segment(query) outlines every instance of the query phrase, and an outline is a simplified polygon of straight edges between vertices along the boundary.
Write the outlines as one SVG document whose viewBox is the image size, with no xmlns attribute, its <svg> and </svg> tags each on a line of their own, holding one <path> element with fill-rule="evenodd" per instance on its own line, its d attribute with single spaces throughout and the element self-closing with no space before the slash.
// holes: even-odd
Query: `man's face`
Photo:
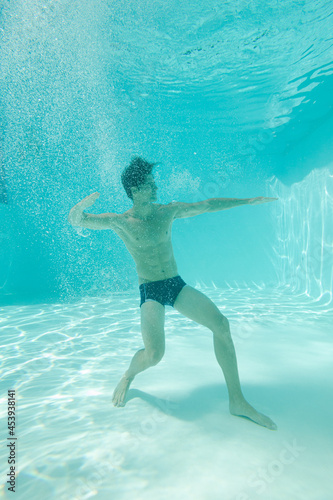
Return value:
<svg viewBox="0 0 333 500">
<path fill-rule="evenodd" d="M 157 197 L 156 192 L 158 188 L 156 185 L 152 174 L 148 174 L 145 179 L 145 183 L 140 185 L 138 193 L 142 201 L 153 201 L 157 200 Z"/>
</svg>

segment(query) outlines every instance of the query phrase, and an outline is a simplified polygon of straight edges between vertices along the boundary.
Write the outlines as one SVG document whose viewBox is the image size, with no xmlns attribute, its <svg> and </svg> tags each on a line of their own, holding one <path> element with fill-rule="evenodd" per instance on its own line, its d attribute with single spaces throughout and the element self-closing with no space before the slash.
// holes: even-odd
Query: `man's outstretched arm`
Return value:
<svg viewBox="0 0 333 500">
<path fill-rule="evenodd" d="M 170 204 L 174 210 L 174 218 L 179 218 L 190 217 L 198 215 L 203 213 L 214 212 L 228 209 L 242 205 L 252 205 L 264 203 L 276 200 L 279 198 L 257 197 L 255 198 L 247 198 L 243 199 L 231 198 L 212 198 L 198 202 L 194 203 L 190 203 L 176 202 Z"/>
<path fill-rule="evenodd" d="M 268 202 L 273 201 L 279 198 L 261 197 L 257 197 L 255 198 L 238 199 L 236 198 L 212 198 L 204 201 L 208 202 L 208 212 L 213 212 L 228 209 L 242 205 L 254 205 Z"/>
</svg>

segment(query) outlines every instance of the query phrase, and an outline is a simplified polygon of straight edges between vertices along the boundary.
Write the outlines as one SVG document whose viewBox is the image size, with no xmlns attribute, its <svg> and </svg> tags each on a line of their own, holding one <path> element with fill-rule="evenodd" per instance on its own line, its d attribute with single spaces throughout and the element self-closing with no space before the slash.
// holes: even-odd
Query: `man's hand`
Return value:
<svg viewBox="0 0 333 500">
<path fill-rule="evenodd" d="M 93 205 L 100 195 L 98 192 L 96 192 L 89 195 L 82 200 L 78 203 L 81 207 L 83 210 Z"/>
<path fill-rule="evenodd" d="M 79 226 L 83 218 L 83 211 L 94 204 L 96 200 L 100 195 L 98 192 L 96 192 L 89 195 L 82 200 L 78 203 L 70 210 L 68 218 L 69 223 L 73 225 L 74 226 Z"/>
<path fill-rule="evenodd" d="M 262 197 L 257 197 L 255 198 L 249 199 L 248 204 L 253 205 L 264 203 L 276 200 L 278 200 L 278 198 Z"/>
</svg>

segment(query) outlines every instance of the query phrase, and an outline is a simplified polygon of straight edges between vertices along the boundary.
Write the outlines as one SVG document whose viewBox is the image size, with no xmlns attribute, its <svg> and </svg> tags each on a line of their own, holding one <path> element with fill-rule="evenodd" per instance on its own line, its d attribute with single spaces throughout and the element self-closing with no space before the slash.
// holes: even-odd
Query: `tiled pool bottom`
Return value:
<svg viewBox="0 0 333 500">
<path fill-rule="evenodd" d="M 239 371 L 244 394 L 250 403 L 277 423 L 278 431 L 270 431 L 247 420 L 229 415 L 225 380 L 215 358 L 211 332 L 181 315 L 171 307 L 166 307 L 166 354 L 159 364 L 138 375 L 133 381 L 125 408 L 114 408 L 111 401 L 113 390 L 137 349 L 143 347 L 140 331 L 140 315 L 138 296 L 134 292 L 116 294 L 106 299 L 88 298 L 74 304 L 48 304 L 3 307 L 0 314 L 1 348 L 1 474 L 3 483 L 0 498 L 45 500 L 50 499 L 151 500 L 172 498 L 176 500 L 247 500 L 254 499 L 331 500 L 330 472 L 333 466 L 332 339 L 333 314 L 329 307 L 315 303 L 305 296 L 298 296 L 275 290 L 221 290 L 208 288 L 203 290 L 229 319 L 237 354 Z M 7 399 L 8 389 L 15 389 L 17 406 L 16 417 L 17 461 L 16 494 L 7 490 L 8 461 Z"/>
</svg>

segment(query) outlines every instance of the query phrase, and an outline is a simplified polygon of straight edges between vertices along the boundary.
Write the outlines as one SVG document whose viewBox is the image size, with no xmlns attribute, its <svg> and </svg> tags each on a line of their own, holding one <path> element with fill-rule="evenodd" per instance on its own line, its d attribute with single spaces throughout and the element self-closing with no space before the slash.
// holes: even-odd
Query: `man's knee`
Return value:
<svg viewBox="0 0 333 500">
<path fill-rule="evenodd" d="M 229 320 L 221 313 L 216 319 L 214 327 L 212 329 L 214 333 L 219 334 L 230 334 L 230 329 Z"/>
<path fill-rule="evenodd" d="M 148 358 L 149 362 L 152 366 L 157 364 L 160 362 L 164 355 L 165 349 L 163 348 L 158 348 L 156 349 L 150 349 L 148 352 L 146 349 L 146 354 Z"/>
</svg>

